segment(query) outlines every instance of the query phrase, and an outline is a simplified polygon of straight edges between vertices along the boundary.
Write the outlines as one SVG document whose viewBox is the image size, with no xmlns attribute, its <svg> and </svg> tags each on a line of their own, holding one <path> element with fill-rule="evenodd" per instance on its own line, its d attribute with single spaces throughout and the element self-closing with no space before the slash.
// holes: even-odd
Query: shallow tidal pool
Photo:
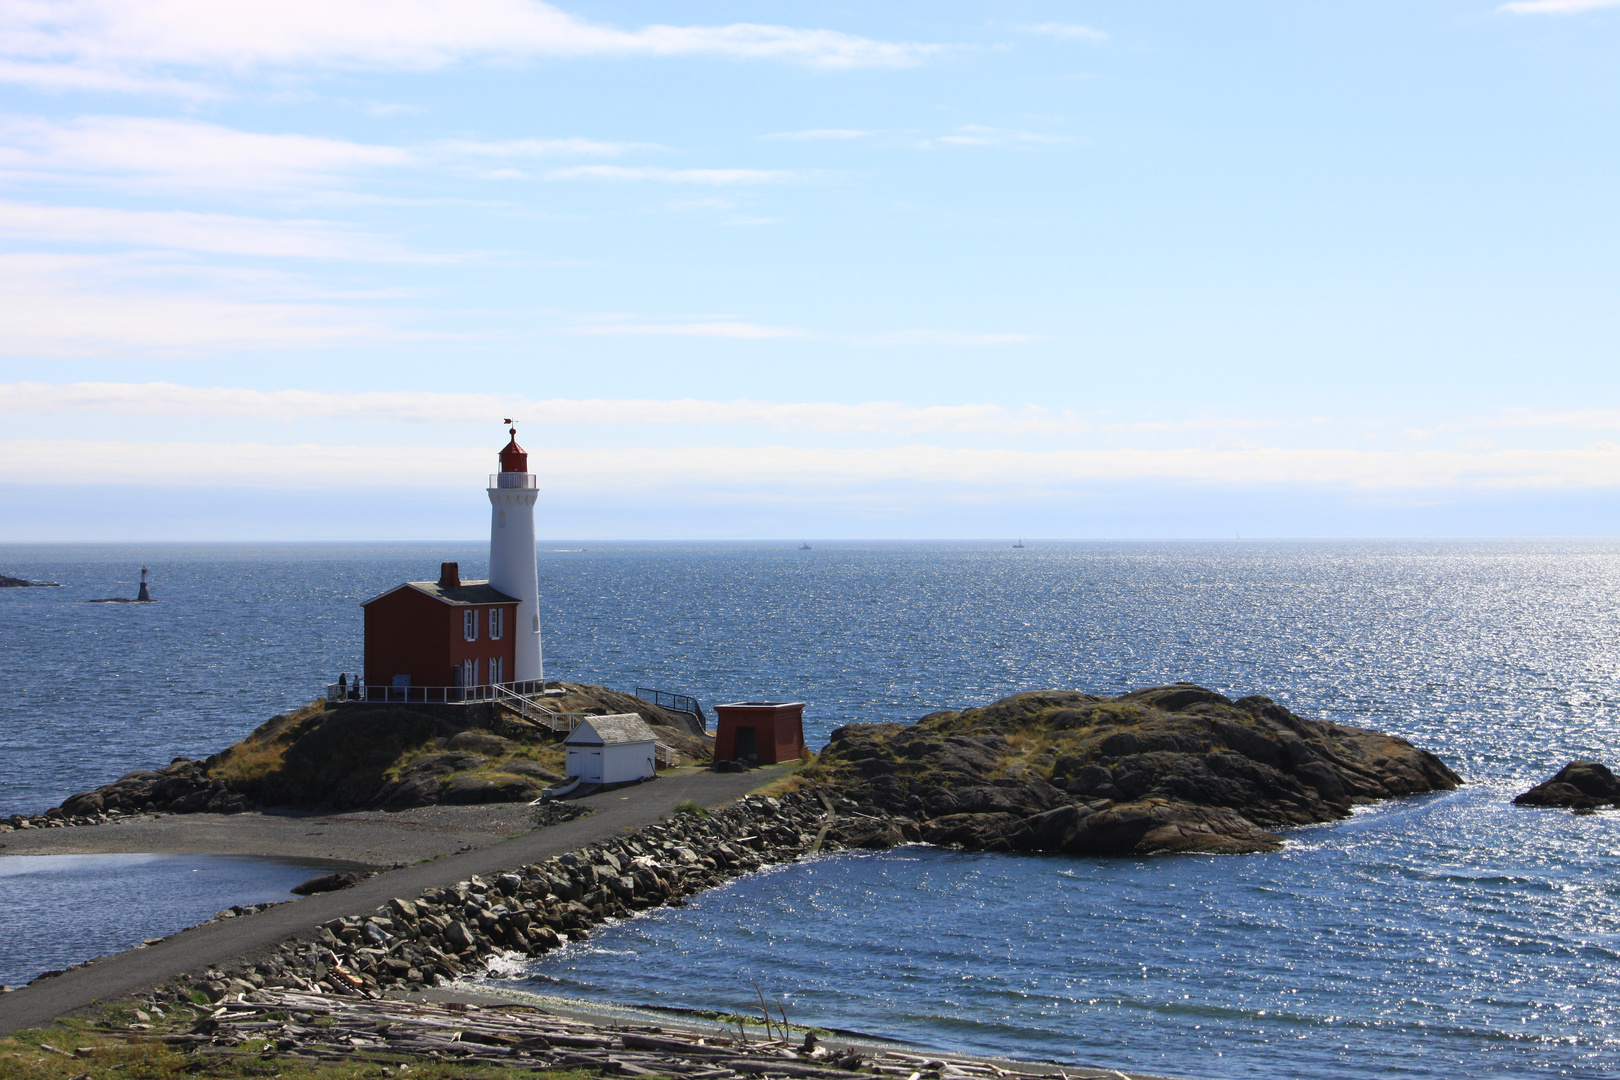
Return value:
<svg viewBox="0 0 1620 1080">
<path fill-rule="evenodd" d="M 230 906 L 289 900 L 291 888 L 324 871 L 324 864 L 253 856 L 110 854 L 0 856 L 0 985 L 24 985 L 42 972 L 117 952 L 200 923 Z"/>
</svg>

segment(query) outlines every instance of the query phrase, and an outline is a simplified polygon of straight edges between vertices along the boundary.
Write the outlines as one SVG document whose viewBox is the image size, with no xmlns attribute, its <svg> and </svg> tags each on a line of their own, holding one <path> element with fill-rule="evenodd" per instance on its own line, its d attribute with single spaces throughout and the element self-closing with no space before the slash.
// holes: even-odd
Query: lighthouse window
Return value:
<svg viewBox="0 0 1620 1080">
<path fill-rule="evenodd" d="M 504 609 L 492 607 L 489 611 L 489 636 L 491 640 L 499 640 L 504 634 Z"/>
<path fill-rule="evenodd" d="M 478 612 L 474 610 L 469 610 L 464 613 L 464 637 L 466 641 L 476 641 L 478 637 Z"/>
</svg>

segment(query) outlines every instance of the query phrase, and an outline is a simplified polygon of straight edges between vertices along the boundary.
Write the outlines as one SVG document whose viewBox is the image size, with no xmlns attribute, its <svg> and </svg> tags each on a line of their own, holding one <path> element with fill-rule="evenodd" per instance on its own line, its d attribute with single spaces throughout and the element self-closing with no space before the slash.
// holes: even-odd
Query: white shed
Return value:
<svg viewBox="0 0 1620 1080">
<path fill-rule="evenodd" d="M 582 720 L 564 741 L 566 752 L 566 772 L 569 777 L 580 777 L 585 783 L 608 784 L 631 782 L 656 775 L 656 735 L 637 713 L 625 713 L 590 717 Z"/>
</svg>

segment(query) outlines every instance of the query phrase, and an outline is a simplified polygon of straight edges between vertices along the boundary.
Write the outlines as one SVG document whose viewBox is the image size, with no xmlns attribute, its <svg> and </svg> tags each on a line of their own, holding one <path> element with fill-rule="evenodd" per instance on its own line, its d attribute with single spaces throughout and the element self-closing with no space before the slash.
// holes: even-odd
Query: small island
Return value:
<svg viewBox="0 0 1620 1080">
<path fill-rule="evenodd" d="M 38 582 L 20 578 L 0 575 L 0 588 L 49 587 L 61 587 L 59 582 Z"/>
<path fill-rule="evenodd" d="M 1358 804 L 1456 788 L 1462 779 L 1434 755 L 1380 731 L 1303 718 L 1262 695 L 1233 699 L 1187 682 L 1104 697 L 1073 690 L 1031 691 L 968 710 L 935 712 L 911 724 L 855 724 L 837 729 L 817 761 L 802 775 L 898 821 L 873 836 L 874 845 L 905 838 L 977 850 L 1059 852 L 1088 855 L 1139 855 L 1158 852 L 1254 853 L 1278 850 L 1284 842 L 1274 829 L 1343 819 Z"/>
</svg>

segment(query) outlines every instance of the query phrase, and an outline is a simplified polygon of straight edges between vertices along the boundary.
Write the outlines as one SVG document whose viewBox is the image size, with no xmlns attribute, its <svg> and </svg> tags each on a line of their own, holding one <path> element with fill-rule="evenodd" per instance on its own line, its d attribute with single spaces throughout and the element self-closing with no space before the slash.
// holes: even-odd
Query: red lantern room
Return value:
<svg viewBox="0 0 1620 1080">
<path fill-rule="evenodd" d="M 499 457 L 502 473 L 528 473 L 527 453 L 516 441 L 516 432 L 514 426 L 509 431 L 511 438 L 509 442 L 500 452 Z"/>
</svg>

